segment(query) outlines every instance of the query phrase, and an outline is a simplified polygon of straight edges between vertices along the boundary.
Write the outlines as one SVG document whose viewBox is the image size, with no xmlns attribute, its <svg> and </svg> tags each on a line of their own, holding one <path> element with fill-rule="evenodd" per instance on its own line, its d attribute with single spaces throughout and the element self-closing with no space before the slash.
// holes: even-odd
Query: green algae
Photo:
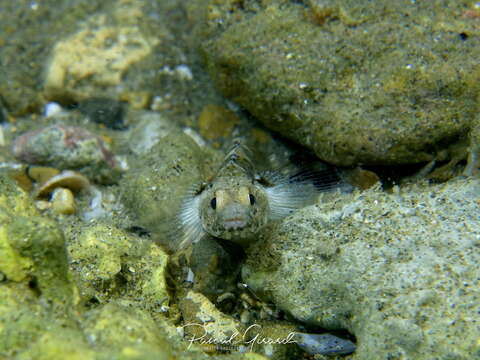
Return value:
<svg viewBox="0 0 480 360">
<path fill-rule="evenodd" d="M 94 223 L 88 226 L 80 224 L 71 227 L 66 231 L 70 240 L 68 249 L 71 263 L 77 277 L 81 295 L 85 298 L 103 303 L 119 297 L 134 299 L 141 299 L 142 307 L 160 308 L 168 305 L 169 297 L 165 281 L 165 270 L 167 262 L 167 255 L 156 246 L 152 246 L 150 242 L 127 233 L 111 225 L 103 223 Z"/>
</svg>

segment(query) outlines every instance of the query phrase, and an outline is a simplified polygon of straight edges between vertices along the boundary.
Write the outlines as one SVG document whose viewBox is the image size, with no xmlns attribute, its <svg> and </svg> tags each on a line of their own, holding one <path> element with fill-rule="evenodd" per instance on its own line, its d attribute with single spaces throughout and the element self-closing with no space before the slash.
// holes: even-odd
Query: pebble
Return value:
<svg viewBox="0 0 480 360">
<path fill-rule="evenodd" d="M 108 127 L 113 129 L 120 130 L 126 128 L 123 122 L 124 114 L 123 106 L 121 102 L 107 98 L 91 98 L 81 102 L 78 107 L 80 112 L 88 117 L 91 121 L 103 124 Z"/>
<path fill-rule="evenodd" d="M 72 191 L 66 188 L 57 188 L 53 191 L 51 200 L 52 208 L 55 213 L 60 214 L 67 215 L 74 214 L 76 209 L 75 206 L 75 200 Z"/>
<path fill-rule="evenodd" d="M 46 118 L 50 117 L 55 116 L 61 113 L 62 112 L 62 108 L 58 103 L 54 102 L 50 102 L 45 105 L 44 114 Z"/>
<path fill-rule="evenodd" d="M 297 332 L 295 335 L 295 339 L 298 346 L 311 355 L 346 355 L 354 352 L 356 348 L 355 344 L 349 340 L 343 339 L 327 333 L 323 334 L 315 334 L 301 333 Z"/>
<path fill-rule="evenodd" d="M 65 169 L 78 170 L 84 175 L 95 181 L 103 183 L 113 183 L 123 171 L 119 162 L 119 158 L 109 151 L 108 147 L 104 140 L 99 136 L 83 128 L 57 124 L 27 132 L 17 137 L 13 142 L 12 151 L 16 158 L 30 165 L 43 165 L 57 168 L 61 170 Z"/>
</svg>

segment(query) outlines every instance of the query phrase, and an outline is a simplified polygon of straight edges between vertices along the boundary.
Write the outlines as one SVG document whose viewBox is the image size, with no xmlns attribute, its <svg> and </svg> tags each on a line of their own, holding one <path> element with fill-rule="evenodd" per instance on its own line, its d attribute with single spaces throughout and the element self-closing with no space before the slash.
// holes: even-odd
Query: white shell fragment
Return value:
<svg viewBox="0 0 480 360">
<path fill-rule="evenodd" d="M 58 103 L 54 102 L 50 102 L 45 105 L 44 112 L 45 117 L 51 117 L 56 115 L 62 112 L 62 108 Z"/>
</svg>

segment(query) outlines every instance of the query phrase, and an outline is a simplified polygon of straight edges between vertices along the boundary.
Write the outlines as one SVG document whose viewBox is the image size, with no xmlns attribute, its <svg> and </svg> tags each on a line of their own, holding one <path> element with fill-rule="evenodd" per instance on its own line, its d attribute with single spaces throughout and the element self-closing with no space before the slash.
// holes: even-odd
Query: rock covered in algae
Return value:
<svg viewBox="0 0 480 360">
<path fill-rule="evenodd" d="M 73 359 L 80 359 L 80 353 L 77 348 L 86 345 L 82 338 L 82 334 L 70 316 L 70 311 L 74 310 L 79 301 L 78 293 L 72 279 L 68 266 L 64 237 L 57 224 L 48 218 L 40 216 L 29 197 L 5 176 L 0 175 L 0 272 L 3 280 L 0 284 L 0 355 L 11 356 L 20 354 L 19 358 L 30 358 L 19 353 L 39 342 L 46 343 L 42 339 L 54 336 L 57 350 L 64 345 L 71 353 Z M 46 351 L 37 358 L 47 358 L 51 352 Z M 81 353 L 88 360 L 88 350 Z"/>
<path fill-rule="evenodd" d="M 69 241 L 68 251 L 73 268 L 79 281 L 79 289 L 82 297 L 103 303 L 119 297 L 128 298 L 132 301 L 141 300 L 142 306 L 148 308 L 154 308 L 160 311 L 169 305 L 169 296 L 166 283 L 166 274 L 167 256 L 160 248 L 141 238 L 132 235 L 110 225 L 101 223 L 93 223 L 88 226 L 78 224 L 68 229 L 67 234 Z"/>
<path fill-rule="evenodd" d="M 299 320 L 329 329 L 346 329 L 358 339 L 355 359 L 391 358 L 440 359 L 470 359 L 480 356 L 478 312 L 478 302 L 480 298 L 478 264 L 480 257 L 478 250 L 480 235 L 480 181 L 472 179 L 455 181 L 435 186 L 409 186 L 391 194 L 372 189 L 361 194 L 339 195 L 337 200 L 303 209 L 287 219 L 267 237 L 264 243 L 255 244 L 249 252 L 243 272 L 244 279 L 257 294 L 262 294 Z"/>
<path fill-rule="evenodd" d="M 313 149 L 321 159 L 338 165 L 415 163 L 435 159 L 439 150 L 456 141 L 478 125 L 478 96 L 480 73 L 476 55 L 480 42 L 478 20 L 464 15 L 469 11 L 478 13 L 473 2 L 443 1 L 414 2 L 407 0 L 384 3 L 365 0 L 313 1 L 304 2 L 277 0 L 265 2 L 248 1 L 240 3 L 234 0 L 222 2 L 213 0 L 190 2 L 192 18 L 197 22 L 200 47 L 216 84 L 225 95 L 247 109 L 267 126 L 285 136 Z M 471 141 L 477 148 L 480 140 L 472 136 Z"/>
<path fill-rule="evenodd" d="M 71 303 L 74 297 L 75 289 L 70 280 L 64 240 L 64 236 L 54 221 L 39 215 L 28 195 L 20 190 L 4 175 L 0 175 L 0 271 L 8 282 L 28 283 L 47 299 L 57 304 Z"/>
<path fill-rule="evenodd" d="M 120 359 L 199 359 L 266 360 L 259 355 L 234 353 L 230 355 L 209 356 L 198 350 L 187 350 L 187 344 L 177 332 L 175 327 L 160 311 L 165 298 L 165 281 L 164 272 L 166 256 L 159 248 L 150 244 L 136 244 L 137 239 L 104 224 L 83 225 L 82 231 L 67 230 L 65 238 L 71 254 L 72 271 L 68 267 L 64 238 L 57 224 L 48 218 L 39 215 L 28 196 L 6 177 L 1 175 L 0 183 L 0 357 L 23 359 Z M 114 291 L 89 303 L 85 283 L 79 282 L 80 293 L 84 301 L 80 301 L 74 281 L 89 271 L 93 272 L 91 292 L 101 293 L 95 285 L 101 275 L 106 283 L 113 277 L 126 277 Z M 86 266 L 89 260 L 101 269 Z M 106 264 L 108 255 L 112 255 L 111 266 Z M 121 272 L 135 274 L 130 278 Z M 99 254 L 93 255 L 95 246 Z"/>
</svg>

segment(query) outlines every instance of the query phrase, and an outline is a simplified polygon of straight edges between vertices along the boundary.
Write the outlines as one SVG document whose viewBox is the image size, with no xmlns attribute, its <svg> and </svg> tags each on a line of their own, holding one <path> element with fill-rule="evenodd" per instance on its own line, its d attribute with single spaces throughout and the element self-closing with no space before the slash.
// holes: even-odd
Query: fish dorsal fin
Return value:
<svg viewBox="0 0 480 360">
<path fill-rule="evenodd" d="M 229 176 L 241 176 L 246 174 L 253 178 L 254 171 L 254 167 L 251 158 L 251 152 L 242 139 L 238 138 L 234 140 L 234 141 L 232 146 L 225 157 L 224 161 L 217 174 L 217 177 L 220 177 L 224 175 Z"/>
</svg>

